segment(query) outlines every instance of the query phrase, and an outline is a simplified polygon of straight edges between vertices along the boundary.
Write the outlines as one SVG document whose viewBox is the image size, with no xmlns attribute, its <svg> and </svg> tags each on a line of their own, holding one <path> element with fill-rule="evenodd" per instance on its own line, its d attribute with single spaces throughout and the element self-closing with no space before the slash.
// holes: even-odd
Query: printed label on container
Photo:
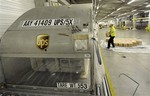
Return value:
<svg viewBox="0 0 150 96">
<path fill-rule="evenodd" d="M 57 82 L 57 88 L 66 88 L 66 89 L 70 88 L 71 90 L 71 88 L 76 89 L 81 89 L 85 90 L 89 89 L 89 88 L 88 84 L 84 83 L 71 83 L 61 82 Z"/>
<path fill-rule="evenodd" d="M 66 19 L 62 18 L 63 19 L 60 18 L 58 19 L 48 19 L 34 20 L 27 20 L 23 21 L 22 27 L 32 27 L 45 26 L 69 26 L 74 24 L 74 19 L 72 18 L 64 18 Z"/>
</svg>

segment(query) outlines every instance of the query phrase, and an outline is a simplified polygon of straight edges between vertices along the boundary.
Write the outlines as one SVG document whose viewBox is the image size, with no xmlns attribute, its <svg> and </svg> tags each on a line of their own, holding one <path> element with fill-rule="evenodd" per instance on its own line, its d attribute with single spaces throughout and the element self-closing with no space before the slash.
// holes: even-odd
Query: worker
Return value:
<svg viewBox="0 0 150 96">
<path fill-rule="evenodd" d="M 148 26 L 145 28 L 147 32 L 150 32 L 150 26 Z"/>
<path fill-rule="evenodd" d="M 109 37 L 110 37 L 108 41 L 108 45 L 107 48 L 109 49 L 110 48 L 110 44 L 112 44 L 113 49 L 115 47 L 114 40 L 114 39 L 116 35 L 116 30 L 114 26 L 112 25 L 114 24 L 110 24 L 109 28 L 110 26 Z"/>
</svg>

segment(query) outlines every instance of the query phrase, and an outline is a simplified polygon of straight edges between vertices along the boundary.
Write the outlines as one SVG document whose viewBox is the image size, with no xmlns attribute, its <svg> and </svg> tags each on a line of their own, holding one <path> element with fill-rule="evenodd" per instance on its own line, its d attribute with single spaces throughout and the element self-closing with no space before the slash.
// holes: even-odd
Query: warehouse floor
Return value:
<svg viewBox="0 0 150 96">
<path fill-rule="evenodd" d="M 106 47 L 107 44 L 102 44 L 105 40 L 105 32 L 110 29 L 108 28 L 102 28 L 104 29 L 100 29 L 99 32 L 100 43 L 102 50 L 104 62 L 106 65 L 109 71 L 110 77 L 115 91 L 117 96 L 150 96 L 150 73 L 150 51 L 145 51 L 149 48 L 144 47 L 143 46 L 149 46 L 150 44 L 150 33 L 146 32 L 143 30 L 121 30 L 117 29 L 117 34 L 116 38 L 134 38 L 141 39 L 143 43 L 143 45 L 139 45 L 143 47 L 140 47 L 143 51 L 138 51 L 138 49 L 134 50 L 134 52 L 130 51 L 126 51 L 120 52 L 122 51 L 117 51 L 121 47 L 116 47 L 115 50 L 115 52 L 113 48 L 109 50 Z M 126 48 L 126 49 L 130 49 L 130 48 Z M 133 47 L 131 48 L 132 49 L 133 49 Z"/>
</svg>

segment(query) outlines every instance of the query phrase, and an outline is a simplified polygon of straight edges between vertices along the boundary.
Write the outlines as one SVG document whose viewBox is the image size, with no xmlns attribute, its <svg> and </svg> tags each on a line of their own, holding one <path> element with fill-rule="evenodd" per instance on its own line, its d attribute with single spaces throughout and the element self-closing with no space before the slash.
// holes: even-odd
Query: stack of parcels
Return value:
<svg viewBox="0 0 150 96">
<path fill-rule="evenodd" d="M 142 40 L 141 39 L 131 38 L 115 38 L 114 41 L 115 46 L 124 47 L 130 47 L 140 45 L 142 44 Z M 106 38 L 107 43 L 109 39 L 110 38 Z"/>
</svg>

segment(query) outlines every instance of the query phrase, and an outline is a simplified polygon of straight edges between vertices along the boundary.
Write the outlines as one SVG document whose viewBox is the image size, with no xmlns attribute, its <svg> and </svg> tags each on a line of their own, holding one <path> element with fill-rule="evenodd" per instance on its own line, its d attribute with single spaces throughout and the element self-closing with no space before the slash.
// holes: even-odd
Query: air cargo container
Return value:
<svg viewBox="0 0 150 96">
<path fill-rule="evenodd" d="M 105 72 L 101 58 L 98 41 L 95 38 L 93 26 L 94 21 L 92 18 L 92 4 L 80 4 L 78 5 L 74 5 L 54 7 L 50 7 L 34 8 L 28 11 L 18 18 L 7 30 L 1 39 L 0 46 L 0 94 L 6 96 L 106 96 L 110 96 L 109 88 L 105 74 Z"/>
</svg>

